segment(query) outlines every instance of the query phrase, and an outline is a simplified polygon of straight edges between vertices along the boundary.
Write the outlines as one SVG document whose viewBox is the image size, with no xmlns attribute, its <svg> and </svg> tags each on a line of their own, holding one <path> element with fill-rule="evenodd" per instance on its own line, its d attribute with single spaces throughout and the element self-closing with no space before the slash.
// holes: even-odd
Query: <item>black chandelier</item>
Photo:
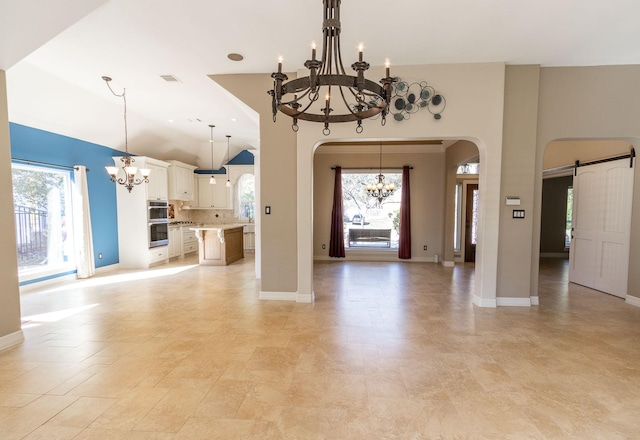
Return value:
<svg viewBox="0 0 640 440">
<path fill-rule="evenodd" d="M 377 182 L 366 184 L 366 189 L 370 197 L 377 199 L 378 203 L 382 203 L 383 200 L 393 194 L 395 190 L 395 183 L 384 183 L 385 177 L 382 173 L 382 143 L 380 143 L 380 169 L 379 173 L 377 177 Z"/>
<path fill-rule="evenodd" d="M 340 0 L 323 0 L 324 7 L 322 56 L 320 60 L 316 59 L 315 41 L 312 45 L 312 57 L 303 64 L 310 72 L 308 76 L 287 81 L 289 77 L 282 72 L 282 58 L 278 64 L 278 71 L 271 74 L 274 81 L 273 89 L 268 92 L 272 97 L 272 109 L 274 122 L 279 111 L 293 118 L 292 130 L 298 132 L 298 119 L 308 121 L 324 123 L 323 135 L 330 134 L 329 123 L 357 121 L 356 133 L 363 132 L 362 120 L 381 115 L 381 124 L 385 124 L 391 98 L 391 86 L 397 79 L 390 77 L 389 61 L 385 62 L 386 76 L 380 80 L 381 85 L 364 78 L 364 73 L 370 66 L 363 58 L 363 45 L 359 46 L 359 60 L 351 65 L 357 76 L 347 75 L 342 63 L 340 37 Z M 324 107 L 317 111 L 311 108 L 318 100 L 321 95 L 324 99 Z M 336 106 L 336 100 L 341 108 L 336 110 L 330 107 L 332 103 Z"/>
</svg>

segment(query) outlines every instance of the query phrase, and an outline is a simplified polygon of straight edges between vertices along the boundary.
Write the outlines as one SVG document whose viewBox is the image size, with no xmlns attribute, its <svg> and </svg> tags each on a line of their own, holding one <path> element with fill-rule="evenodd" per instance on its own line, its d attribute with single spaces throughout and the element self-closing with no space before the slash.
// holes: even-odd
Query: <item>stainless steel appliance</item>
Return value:
<svg viewBox="0 0 640 440">
<path fill-rule="evenodd" d="M 150 248 L 169 245 L 169 225 L 168 212 L 169 206 L 168 201 L 148 201 L 148 225 L 149 247 Z"/>
</svg>

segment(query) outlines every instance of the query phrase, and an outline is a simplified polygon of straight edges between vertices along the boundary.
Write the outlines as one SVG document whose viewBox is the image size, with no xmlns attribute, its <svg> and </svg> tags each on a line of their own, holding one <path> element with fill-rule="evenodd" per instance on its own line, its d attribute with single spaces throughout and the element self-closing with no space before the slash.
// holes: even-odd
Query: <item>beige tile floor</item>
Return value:
<svg viewBox="0 0 640 440">
<path fill-rule="evenodd" d="M 258 300 L 251 257 L 227 267 L 198 267 L 192 259 L 142 272 L 118 271 L 22 295 L 25 343 L 0 353 L 0 439 L 125 439 L 129 440 L 204 439 L 640 439 L 640 309 L 608 295 L 566 283 L 566 266 L 543 261 L 539 307 L 483 309 L 471 305 L 473 270 L 468 264 L 449 269 L 431 264 L 389 263 L 318 263 L 314 270 L 316 302 L 305 304 Z"/>
</svg>

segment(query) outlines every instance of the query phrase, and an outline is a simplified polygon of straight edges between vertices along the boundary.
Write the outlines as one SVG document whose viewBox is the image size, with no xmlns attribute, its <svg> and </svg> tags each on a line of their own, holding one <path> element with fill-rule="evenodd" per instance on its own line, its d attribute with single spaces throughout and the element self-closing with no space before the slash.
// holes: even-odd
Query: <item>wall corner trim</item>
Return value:
<svg viewBox="0 0 640 440">
<path fill-rule="evenodd" d="M 507 297 L 496 297 L 497 306 L 501 306 L 524 307 L 529 307 L 532 305 L 532 301 L 530 297 L 521 298 Z"/>
<path fill-rule="evenodd" d="M 0 337 L 0 351 L 21 343 L 24 341 L 24 336 L 22 330 Z"/>
<path fill-rule="evenodd" d="M 539 305 L 539 297 L 537 296 L 532 296 L 530 297 L 531 303 L 531 305 L 535 305 L 535 306 Z"/>
<path fill-rule="evenodd" d="M 640 298 L 635 296 L 627 295 L 625 301 L 628 304 L 638 307 L 640 307 Z"/>
<path fill-rule="evenodd" d="M 301 303 L 313 303 L 314 301 L 314 293 L 312 292 L 308 294 L 299 294 L 301 293 L 296 294 L 296 302 Z"/>
<path fill-rule="evenodd" d="M 473 304 L 480 307 L 495 308 L 497 307 L 496 299 L 494 298 L 488 299 L 484 299 L 474 295 L 473 298 Z"/>
</svg>

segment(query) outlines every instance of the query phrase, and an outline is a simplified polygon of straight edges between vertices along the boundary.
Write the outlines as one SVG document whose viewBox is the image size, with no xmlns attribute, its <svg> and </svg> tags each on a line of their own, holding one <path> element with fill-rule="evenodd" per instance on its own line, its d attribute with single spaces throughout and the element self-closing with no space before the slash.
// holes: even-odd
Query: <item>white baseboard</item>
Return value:
<svg viewBox="0 0 640 440">
<path fill-rule="evenodd" d="M 521 298 L 507 297 L 497 297 L 496 302 L 497 306 L 525 307 L 531 307 L 532 302 L 530 297 Z"/>
<path fill-rule="evenodd" d="M 75 274 L 71 274 L 44 280 L 23 285 L 19 286 L 20 293 L 27 293 L 37 289 L 54 285 L 61 283 L 66 282 L 72 281 L 77 279 L 77 275 Z"/>
<path fill-rule="evenodd" d="M 496 299 L 484 299 L 474 295 L 473 298 L 473 304 L 474 304 L 480 307 L 495 308 L 497 307 Z"/>
<path fill-rule="evenodd" d="M 629 295 L 627 295 L 625 301 L 627 303 L 634 306 L 639 307 L 640 307 L 640 298 Z"/>
<path fill-rule="evenodd" d="M 455 261 L 443 261 L 443 263 L 442 263 L 444 267 L 455 267 Z"/>
<path fill-rule="evenodd" d="M 531 303 L 531 305 L 539 305 L 539 296 L 532 296 L 530 297 Z"/>
<path fill-rule="evenodd" d="M 21 343 L 24 340 L 24 336 L 22 330 L 0 337 L 0 351 Z"/>
<path fill-rule="evenodd" d="M 106 273 L 120 269 L 120 263 L 116 263 L 111 265 L 100 267 L 101 268 L 96 268 L 95 273 L 98 274 Z"/>
<path fill-rule="evenodd" d="M 275 300 L 288 301 L 292 301 L 296 302 L 298 294 L 295 292 L 270 292 L 260 291 L 259 299 L 264 300 Z"/>
<path fill-rule="evenodd" d="M 313 292 L 309 294 L 296 294 L 296 302 L 301 303 L 313 303 L 314 301 L 314 294 Z"/>
</svg>

